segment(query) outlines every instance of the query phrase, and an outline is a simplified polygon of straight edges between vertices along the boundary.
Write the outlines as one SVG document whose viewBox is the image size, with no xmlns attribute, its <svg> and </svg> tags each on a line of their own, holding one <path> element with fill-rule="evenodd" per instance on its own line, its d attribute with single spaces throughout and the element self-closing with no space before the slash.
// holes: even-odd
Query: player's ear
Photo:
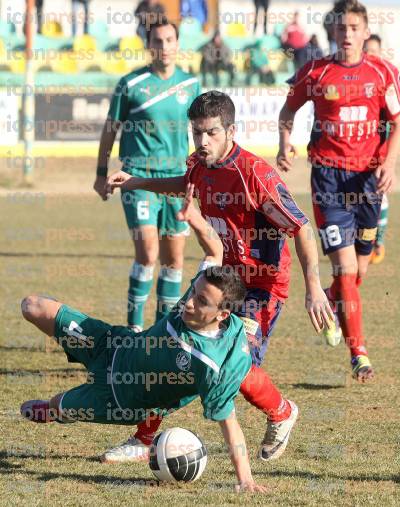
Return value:
<svg viewBox="0 0 400 507">
<path fill-rule="evenodd" d="M 230 311 L 229 309 L 221 309 L 219 313 L 216 318 L 218 322 L 221 322 L 229 317 L 231 312 Z"/>
<path fill-rule="evenodd" d="M 233 124 L 229 126 L 227 130 L 227 136 L 228 140 L 232 141 L 236 132 L 236 126 L 237 125 Z"/>
</svg>

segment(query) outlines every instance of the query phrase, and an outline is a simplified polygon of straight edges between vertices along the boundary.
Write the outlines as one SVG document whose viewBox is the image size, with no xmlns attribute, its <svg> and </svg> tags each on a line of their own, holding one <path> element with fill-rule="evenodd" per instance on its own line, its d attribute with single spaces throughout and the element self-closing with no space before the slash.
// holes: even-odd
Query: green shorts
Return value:
<svg viewBox="0 0 400 507">
<path fill-rule="evenodd" d="M 77 362 L 83 364 L 88 372 L 86 383 L 65 392 L 61 400 L 60 408 L 66 411 L 70 418 L 77 421 L 107 424 L 133 424 L 138 417 L 136 411 L 122 411 L 117 405 L 113 392 L 110 376 L 113 357 L 120 338 L 135 334 L 129 328 L 122 326 L 112 326 L 102 321 L 90 317 L 63 304 L 58 312 L 55 321 L 55 339 L 63 348 L 70 362 Z M 147 414 L 142 414 L 144 419 Z"/>
<path fill-rule="evenodd" d="M 143 190 L 129 191 L 121 192 L 121 198 L 126 218 L 127 224 L 129 229 L 135 229 L 141 226 L 150 225 L 157 227 L 160 236 L 165 236 L 188 235 L 190 229 L 187 223 L 176 220 L 176 213 L 181 210 L 183 202 L 182 198 L 172 197 Z"/>
</svg>

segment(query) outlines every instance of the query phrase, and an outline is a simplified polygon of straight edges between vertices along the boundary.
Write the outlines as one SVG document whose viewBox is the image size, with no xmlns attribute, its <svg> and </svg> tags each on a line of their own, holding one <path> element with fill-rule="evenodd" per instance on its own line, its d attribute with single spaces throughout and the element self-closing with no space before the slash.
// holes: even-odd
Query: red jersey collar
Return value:
<svg viewBox="0 0 400 507">
<path fill-rule="evenodd" d="M 228 166 L 229 165 L 237 158 L 239 154 L 241 149 L 239 145 L 235 142 L 233 140 L 233 144 L 232 148 L 225 158 L 218 161 L 214 164 L 210 166 L 207 167 L 210 169 L 216 169 Z"/>
</svg>

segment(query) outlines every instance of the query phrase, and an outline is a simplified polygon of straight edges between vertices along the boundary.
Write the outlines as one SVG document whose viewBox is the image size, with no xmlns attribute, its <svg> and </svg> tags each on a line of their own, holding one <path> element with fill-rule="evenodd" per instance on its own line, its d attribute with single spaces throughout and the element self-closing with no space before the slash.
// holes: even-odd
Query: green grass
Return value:
<svg viewBox="0 0 400 507">
<path fill-rule="evenodd" d="M 235 477 L 217 425 L 203 419 L 198 401 L 173 416 L 162 426 L 183 426 L 197 431 L 205 440 L 209 449 L 209 463 L 201 480 L 195 484 L 155 486 L 150 469 L 144 464 L 118 466 L 102 465 L 97 459 L 104 449 L 127 438 L 127 428 L 78 423 L 74 425 L 35 425 L 19 418 L 19 406 L 25 399 L 46 397 L 84 381 L 84 371 L 67 363 L 64 353 L 20 317 L 19 301 L 30 292 L 49 294 L 86 312 L 114 323 L 124 323 L 127 276 L 133 254 L 118 198 L 105 205 L 94 197 L 48 197 L 26 193 L 23 198 L 0 198 L 1 227 L 0 262 L 1 281 L 0 316 L 1 387 L 0 394 L 1 443 L 0 456 L 1 505 L 101 506 L 106 505 L 232 505 L 236 504 L 306 506 L 319 505 L 399 505 L 399 439 L 400 421 L 398 315 L 400 276 L 398 261 L 400 226 L 400 195 L 390 196 L 390 225 L 387 240 L 387 258 L 383 264 L 372 267 L 362 289 L 365 313 L 365 326 L 370 355 L 377 372 L 376 380 L 368 385 L 357 385 L 350 377 L 348 353 L 343 345 L 331 350 L 313 332 L 304 309 L 302 279 L 297 261 L 293 261 L 290 297 L 273 337 L 264 365 L 285 395 L 298 402 L 301 415 L 285 455 L 275 463 L 265 464 L 256 459 L 256 451 L 264 432 L 264 418 L 238 396 L 237 411 L 248 441 L 254 477 L 269 488 L 268 496 L 238 496 L 232 491 Z M 186 250 L 185 286 L 196 270 L 201 251 L 191 237 Z M 329 282 L 329 264 L 322 258 L 321 268 L 324 285 Z M 147 323 L 151 324 L 154 308 L 154 297 L 147 306 Z M 299 196 L 299 203 L 310 213 L 308 198 Z"/>
</svg>

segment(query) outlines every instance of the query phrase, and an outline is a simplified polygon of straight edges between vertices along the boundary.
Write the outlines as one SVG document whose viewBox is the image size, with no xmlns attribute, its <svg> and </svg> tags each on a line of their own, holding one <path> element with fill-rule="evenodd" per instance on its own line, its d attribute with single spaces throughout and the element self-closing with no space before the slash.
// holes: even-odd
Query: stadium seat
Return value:
<svg viewBox="0 0 400 507">
<path fill-rule="evenodd" d="M 123 53 L 127 52 L 128 54 L 131 50 L 133 52 L 144 49 L 144 45 L 142 40 L 139 36 L 135 35 L 136 36 L 126 36 L 121 38 L 119 42 L 119 50 Z"/>
<path fill-rule="evenodd" d="M 109 30 L 108 24 L 105 21 L 101 20 L 95 20 L 94 22 L 89 24 L 88 30 L 89 34 L 97 39 L 104 38 L 108 38 Z"/>
<path fill-rule="evenodd" d="M 119 52 L 108 53 L 102 54 L 102 70 L 108 74 L 116 74 L 120 75 L 125 74 L 135 69 L 148 65 L 150 62 L 150 56 L 148 52 L 144 51 L 138 51 L 134 52 L 130 58 L 125 51 L 124 53 L 117 51 Z"/>
<path fill-rule="evenodd" d="M 42 29 L 41 31 L 43 36 L 50 37 L 61 37 L 64 35 L 63 32 L 62 27 L 60 23 L 56 21 L 47 21 L 42 25 Z"/>
<path fill-rule="evenodd" d="M 7 37 L 15 35 L 16 31 L 16 28 L 14 23 L 7 21 L 3 19 L 0 19 L 0 37 Z"/>
<path fill-rule="evenodd" d="M 185 51 L 188 50 L 192 50 L 197 51 L 211 38 L 203 32 L 201 23 L 197 20 L 193 18 L 188 18 L 183 19 L 180 25 L 179 30 L 180 48 Z"/>
<path fill-rule="evenodd" d="M 243 23 L 229 23 L 226 28 L 225 35 L 229 37 L 237 37 L 241 38 L 247 36 L 247 32 L 246 27 Z"/>
<path fill-rule="evenodd" d="M 179 51 L 177 59 L 177 63 L 184 71 L 189 72 L 197 75 L 200 71 L 200 67 L 202 56 L 200 52 L 191 50 L 189 51 Z"/>
<path fill-rule="evenodd" d="M 277 36 L 273 35 L 265 35 L 259 39 L 262 47 L 263 49 L 268 51 L 271 50 L 276 50 L 281 48 L 281 42 L 279 38 Z"/>
<path fill-rule="evenodd" d="M 94 52 L 98 49 L 97 48 L 96 39 L 92 36 L 88 34 L 82 34 L 84 35 L 77 36 L 74 38 L 73 45 L 73 51 L 77 53 L 84 53 L 89 51 Z"/>
<path fill-rule="evenodd" d="M 78 72 L 78 66 L 76 54 L 72 52 L 59 52 L 56 58 L 52 59 L 51 65 L 54 72 L 66 74 L 74 74 Z"/>
</svg>

